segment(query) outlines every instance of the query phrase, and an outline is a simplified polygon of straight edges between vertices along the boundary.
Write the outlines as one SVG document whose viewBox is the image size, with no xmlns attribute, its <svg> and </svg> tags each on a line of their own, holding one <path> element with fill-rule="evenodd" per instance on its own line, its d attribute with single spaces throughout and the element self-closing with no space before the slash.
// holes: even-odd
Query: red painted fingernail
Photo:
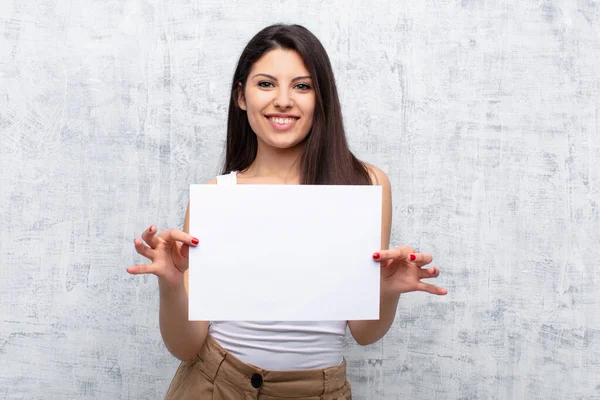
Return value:
<svg viewBox="0 0 600 400">
<path fill-rule="evenodd" d="M 150 232 L 151 233 L 153 229 L 153 225 L 152 225 L 148 228 L 148 232 Z"/>
<path fill-rule="evenodd" d="M 417 260 L 416 259 L 416 255 L 412 254 L 410 256 L 410 260 L 413 261 Z"/>
<path fill-rule="evenodd" d="M 374 252 L 373 257 L 375 260 L 380 259 L 380 257 L 381 257 L 379 253 L 375 253 Z"/>
<path fill-rule="evenodd" d="M 195 245 L 197 245 L 199 242 L 200 241 L 196 238 L 194 238 L 190 241 Z"/>
</svg>

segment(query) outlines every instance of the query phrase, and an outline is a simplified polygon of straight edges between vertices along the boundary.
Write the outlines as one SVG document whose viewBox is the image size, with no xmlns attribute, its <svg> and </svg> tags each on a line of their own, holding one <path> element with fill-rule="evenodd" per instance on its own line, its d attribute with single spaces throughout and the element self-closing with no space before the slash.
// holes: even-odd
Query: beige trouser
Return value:
<svg viewBox="0 0 600 400">
<path fill-rule="evenodd" d="M 240 399 L 244 400 L 255 399 L 264 400 L 287 399 L 322 400 L 351 400 L 351 388 L 346 379 L 346 364 L 345 359 L 341 365 L 324 369 L 289 371 L 267 371 L 241 361 L 226 351 L 209 335 L 203 347 L 194 359 L 182 362 L 177 370 L 166 395 L 166 400 L 235 400 Z"/>
</svg>

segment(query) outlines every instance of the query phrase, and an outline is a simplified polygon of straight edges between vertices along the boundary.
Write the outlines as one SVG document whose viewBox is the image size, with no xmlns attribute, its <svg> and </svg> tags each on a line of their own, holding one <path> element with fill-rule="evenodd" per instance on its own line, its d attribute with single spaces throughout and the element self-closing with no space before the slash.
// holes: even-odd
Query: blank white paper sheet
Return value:
<svg viewBox="0 0 600 400">
<path fill-rule="evenodd" d="M 379 318 L 380 264 L 371 257 L 381 246 L 382 186 L 298 185 L 190 185 L 190 234 L 199 239 L 199 245 L 190 249 L 189 294 L 189 319 L 215 321 L 285 321 L 362 320 Z"/>
</svg>

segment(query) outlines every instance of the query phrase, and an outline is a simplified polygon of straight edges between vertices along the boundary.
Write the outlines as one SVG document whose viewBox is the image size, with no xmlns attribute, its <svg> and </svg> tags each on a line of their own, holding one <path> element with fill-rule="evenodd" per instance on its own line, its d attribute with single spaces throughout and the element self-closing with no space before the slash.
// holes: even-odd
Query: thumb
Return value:
<svg viewBox="0 0 600 400">
<path fill-rule="evenodd" d="M 400 247 L 389 249 L 385 249 L 381 250 L 373 255 L 373 258 L 378 261 L 382 262 L 393 259 L 397 260 L 408 259 L 410 255 L 415 253 L 415 249 L 410 246 L 400 246 Z"/>
<path fill-rule="evenodd" d="M 404 254 L 404 249 L 400 248 L 395 248 L 391 249 L 381 250 L 373 255 L 373 258 L 377 261 L 381 262 L 383 264 L 387 264 L 388 261 L 397 259 L 401 258 Z"/>
</svg>

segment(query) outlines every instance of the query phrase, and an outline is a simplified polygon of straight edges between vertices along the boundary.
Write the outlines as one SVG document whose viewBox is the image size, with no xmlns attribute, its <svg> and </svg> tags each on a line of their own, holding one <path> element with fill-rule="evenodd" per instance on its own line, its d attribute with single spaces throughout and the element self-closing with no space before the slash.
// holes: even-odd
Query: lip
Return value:
<svg viewBox="0 0 600 400">
<path fill-rule="evenodd" d="M 265 117 L 273 128 L 278 131 L 286 131 L 292 129 L 300 118 L 300 117 L 290 114 L 266 114 Z M 292 122 L 287 124 L 283 125 L 278 124 L 271 120 L 270 118 L 289 118 L 294 119 Z"/>
<path fill-rule="evenodd" d="M 296 115 L 292 114 L 282 113 L 270 113 L 264 115 L 268 118 L 272 117 L 281 118 L 294 118 L 299 119 L 300 117 Z"/>
</svg>

